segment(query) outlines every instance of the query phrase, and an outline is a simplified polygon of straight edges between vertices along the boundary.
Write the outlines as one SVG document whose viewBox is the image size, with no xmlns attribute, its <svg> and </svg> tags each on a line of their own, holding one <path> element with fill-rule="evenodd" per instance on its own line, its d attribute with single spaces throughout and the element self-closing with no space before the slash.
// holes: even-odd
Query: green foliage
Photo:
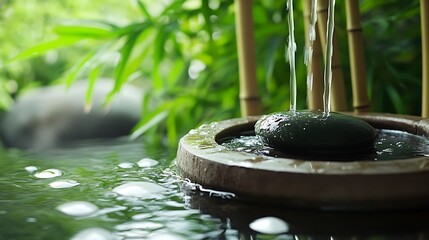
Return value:
<svg viewBox="0 0 429 240">
<path fill-rule="evenodd" d="M 367 0 L 362 2 L 361 7 L 364 13 L 363 18 L 363 26 L 365 37 L 367 64 L 367 75 L 369 83 L 372 107 L 373 111 L 400 113 L 407 114 L 420 115 L 421 103 L 421 80 L 422 74 L 419 3 L 417 0 L 407 1 L 371 1 Z"/>
<path fill-rule="evenodd" d="M 132 82 L 141 86 L 144 97 L 142 119 L 132 136 L 146 135 L 149 142 L 161 142 L 165 140 L 176 146 L 178 138 L 201 123 L 239 117 L 238 84 L 238 72 L 233 1 L 211 0 L 191 0 L 163 1 L 137 0 L 129 7 L 112 4 L 111 8 L 128 13 L 129 18 L 106 18 L 99 15 L 98 19 L 80 20 L 65 24 L 55 24 L 46 35 L 41 43 L 14 54 L 16 60 L 31 59 L 17 63 L 25 63 L 28 68 L 17 71 L 25 80 L 25 72 L 30 72 L 33 80 L 41 81 L 35 73 L 38 62 L 43 62 L 53 52 L 64 56 L 45 68 L 55 66 L 60 71 L 47 71 L 55 74 L 43 76 L 46 83 L 59 79 L 71 85 L 76 78 L 89 78 L 91 86 L 99 76 L 115 78 L 115 85 L 107 101 L 117 93 L 125 82 Z M 421 58 L 418 1 L 376 1 L 362 0 L 361 5 L 366 50 L 369 91 L 374 111 L 419 114 L 420 100 Z M 287 32 L 284 2 L 271 0 L 253 1 L 257 67 L 256 71 L 264 112 L 280 111 L 289 107 L 289 71 L 284 56 Z M 306 105 L 305 67 L 303 63 L 304 37 L 302 6 L 298 3 L 295 7 L 295 32 L 297 48 L 298 109 L 304 109 Z M 344 2 L 337 1 L 336 26 L 337 37 L 341 40 L 341 54 L 345 73 L 347 92 L 351 92 L 348 65 L 347 35 L 344 8 Z M 7 79 L 20 79 L 12 76 L 10 68 L 0 75 L 6 81 L 2 81 L 0 103 L 9 104 L 10 100 L 7 89 Z M 76 13 L 83 10 L 87 3 L 80 1 L 73 3 L 66 1 L 65 5 L 74 5 Z M 86 103 L 90 103 L 92 88 L 88 87 Z M 23 80 L 17 80 L 19 87 L 26 85 Z M 24 6 L 22 2 L 16 1 L 15 6 Z M 56 9 L 60 9 L 57 3 L 51 3 Z M 23 49 L 22 45 L 13 49 Z M 33 29 L 44 29 L 40 26 Z"/>
</svg>

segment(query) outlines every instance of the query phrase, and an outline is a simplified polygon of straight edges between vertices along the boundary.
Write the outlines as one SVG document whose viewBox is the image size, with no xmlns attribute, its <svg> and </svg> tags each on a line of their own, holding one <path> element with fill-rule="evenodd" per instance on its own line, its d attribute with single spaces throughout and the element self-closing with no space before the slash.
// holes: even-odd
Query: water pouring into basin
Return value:
<svg viewBox="0 0 429 240">
<path fill-rule="evenodd" d="M 263 142 L 279 151 L 331 153 L 361 151 L 373 149 L 374 142 L 376 133 L 374 128 L 364 121 L 354 117 L 338 113 L 330 113 L 330 91 L 332 79 L 332 71 L 331 71 L 333 48 L 334 14 L 335 0 L 329 1 L 328 23 L 326 47 L 326 54 L 324 76 L 324 93 L 323 97 L 324 107 L 324 111 L 296 111 L 296 86 L 295 57 L 296 45 L 294 35 L 293 8 L 293 1 L 287 1 L 289 36 L 288 38 L 287 57 L 290 67 L 290 110 L 271 114 L 263 116 L 255 125 L 255 133 L 262 138 Z M 311 10 L 310 38 L 310 42 L 306 60 L 307 70 L 307 79 L 312 80 L 312 74 L 310 70 L 311 64 L 311 47 L 315 37 L 314 30 L 314 26 L 317 20 L 315 16 L 315 11 Z M 316 1 L 313 1 L 313 10 Z M 309 85 L 312 82 L 307 81 Z"/>
<path fill-rule="evenodd" d="M 192 130 L 180 140 L 177 161 L 178 171 L 183 177 L 208 189 L 212 189 L 232 193 L 235 199 L 289 207 L 330 210 L 375 210 L 412 209 L 429 206 L 429 190 L 426 185 L 429 180 L 429 120 L 413 116 L 361 113 L 352 116 L 330 111 L 330 88 L 332 76 L 331 68 L 334 1 L 329 1 L 329 16 L 324 84 L 324 111 L 296 110 L 295 91 L 296 83 L 294 54 L 296 49 L 293 36 L 289 36 L 286 56 L 289 61 L 291 71 L 290 110 L 262 116 L 249 116 L 210 123 Z M 292 1 L 288 1 L 288 22 L 293 23 L 292 13 L 293 9 Z M 238 138 L 243 145 L 229 146 L 227 142 L 234 142 Z M 336 110 L 337 95 L 335 90 L 333 106 Z M 417 142 L 422 148 L 407 147 Z M 397 149 L 386 145 L 392 144 L 396 146 L 399 140 L 401 141 Z M 256 144 L 256 151 L 252 151 L 252 144 Z M 289 33 L 293 33 L 293 27 L 289 26 Z"/>
</svg>

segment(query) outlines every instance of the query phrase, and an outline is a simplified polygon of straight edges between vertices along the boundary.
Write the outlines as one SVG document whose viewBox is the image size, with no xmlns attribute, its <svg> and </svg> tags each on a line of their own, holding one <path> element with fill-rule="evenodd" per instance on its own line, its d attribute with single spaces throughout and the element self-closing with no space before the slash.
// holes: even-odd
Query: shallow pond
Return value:
<svg viewBox="0 0 429 240">
<path fill-rule="evenodd" d="M 429 236 L 429 212 L 421 210 L 408 212 L 379 213 L 345 212 L 327 212 L 284 209 L 266 205 L 257 205 L 233 200 L 233 195 L 206 190 L 198 185 L 188 183 L 176 175 L 174 164 L 175 150 L 161 149 L 163 151 L 147 149 L 140 143 L 129 143 L 123 140 L 104 142 L 89 142 L 66 149 L 47 151 L 42 153 L 32 152 L 20 152 L 12 150 L 0 150 L 0 166 L 2 170 L 0 177 L 0 239 L 196 239 L 349 239 L 353 238 L 402 239 L 424 239 Z"/>
</svg>

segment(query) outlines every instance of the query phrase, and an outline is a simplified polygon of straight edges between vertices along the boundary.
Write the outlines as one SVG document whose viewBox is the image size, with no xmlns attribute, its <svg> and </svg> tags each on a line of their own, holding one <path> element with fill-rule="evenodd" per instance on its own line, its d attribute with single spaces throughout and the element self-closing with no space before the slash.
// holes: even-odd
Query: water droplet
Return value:
<svg viewBox="0 0 429 240">
<path fill-rule="evenodd" d="M 156 195 L 161 193 L 167 190 L 167 189 L 157 184 L 148 182 L 128 182 L 126 183 L 114 188 L 112 191 L 120 195 L 134 197 L 144 198 L 148 198 L 155 197 Z"/>
<path fill-rule="evenodd" d="M 60 176 L 62 176 L 62 172 L 60 170 L 56 169 L 47 169 L 40 172 L 37 172 L 34 176 L 37 178 L 43 178 L 41 179 L 48 178 L 52 178 Z"/>
<path fill-rule="evenodd" d="M 110 240 L 117 239 L 115 235 L 107 230 L 102 228 L 90 228 L 83 230 L 78 233 L 71 238 L 71 240 Z"/>
<path fill-rule="evenodd" d="M 388 153 L 392 153 L 394 150 L 391 148 L 385 148 L 387 149 L 383 149 L 382 152 Z"/>
<path fill-rule="evenodd" d="M 143 168 L 152 167 L 158 165 L 159 162 L 153 159 L 148 158 L 144 158 L 142 159 L 138 162 L 137 163 L 139 167 Z"/>
<path fill-rule="evenodd" d="M 287 232 L 289 229 L 289 227 L 287 223 L 281 219 L 274 217 L 265 217 L 257 219 L 256 220 L 249 224 L 249 226 L 252 230 L 265 234 L 279 234 Z"/>
<path fill-rule="evenodd" d="M 133 163 L 125 162 L 124 163 L 120 163 L 118 166 L 119 168 L 128 169 L 133 167 Z"/>
<path fill-rule="evenodd" d="M 35 166 L 26 166 L 25 169 L 27 171 L 30 173 L 37 171 L 39 169 Z"/>
<path fill-rule="evenodd" d="M 53 188 L 70 188 L 78 185 L 81 184 L 74 180 L 58 180 L 60 181 L 55 181 L 50 183 L 49 185 Z"/>
<path fill-rule="evenodd" d="M 57 207 L 57 210 L 67 215 L 76 217 L 80 217 L 87 216 L 94 213 L 98 210 L 97 206 L 89 202 L 83 201 L 71 201 L 73 202 L 68 202 L 61 205 Z"/>
</svg>

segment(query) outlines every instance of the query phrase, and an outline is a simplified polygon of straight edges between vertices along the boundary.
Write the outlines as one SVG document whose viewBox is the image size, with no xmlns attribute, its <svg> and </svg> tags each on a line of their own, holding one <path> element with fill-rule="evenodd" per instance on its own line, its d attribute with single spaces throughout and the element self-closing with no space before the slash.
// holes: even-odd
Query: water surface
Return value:
<svg viewBox="0 0 429 240">
<path fill-rule="evenodd" d="M 66 149 L 48 151 L 41 153 L 21 152 L 13 150 L 0 150 L 0 166 L 2 170 L 0 177 L 0 239 L 102 239 L 238 239 L 352 239 L 357 236 L 372 237 L 379 239 L 416 239 L 427 234 L 429 230 L 429 213 L 422 211 L 379 213 L 310 211 L 306 210 L 281 208 L 268 204 L 257 204 L 239 201 L 233 195 L 207 189 L 177 176 L 174 164 L 176 149 L 146 147 L 141 143 L 129 143 L 122 140 L 103 142 L 89 142 Z"/>
</svg>

